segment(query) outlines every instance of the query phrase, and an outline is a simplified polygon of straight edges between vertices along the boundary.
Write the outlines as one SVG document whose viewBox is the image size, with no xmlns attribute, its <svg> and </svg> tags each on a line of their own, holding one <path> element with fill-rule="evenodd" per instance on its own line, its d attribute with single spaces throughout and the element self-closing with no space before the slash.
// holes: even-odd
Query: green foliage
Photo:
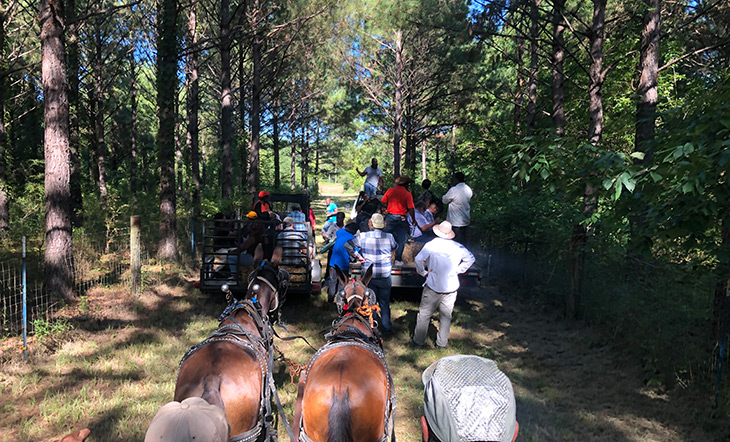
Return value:
<svg viewBox="0 0 730 442">
<path fill-rule="evenodd" d="M 46 338 L 51 336 L 69 331 L 73 329 L 73 325 L 65 319 L 61 318 L 50 321 L 43 319 L 37 319 L 33 321 L 31 328 L 33 331 L 33 335 L 40 339 Z"/>
</svg>

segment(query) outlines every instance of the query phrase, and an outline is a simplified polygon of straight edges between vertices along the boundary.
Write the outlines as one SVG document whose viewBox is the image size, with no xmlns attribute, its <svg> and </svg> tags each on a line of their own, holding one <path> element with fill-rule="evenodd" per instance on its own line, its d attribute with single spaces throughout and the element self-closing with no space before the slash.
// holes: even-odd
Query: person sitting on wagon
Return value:
<svg viewBox="0 0 730 442">
<path fill-rule="evenodd" d="M 271 206 L 268 199 L 270 192 L 264 191 L 263 190 L 258 193 L 258 201 L 255 202 L 253 206 L 253 210 L 260 216 L 262 213 L 271 211 Z"/>
<path fill-rule="evenodd" d="M 505 374 L 498 369 L 494 361 L 477 356 L 456 354 L 444 357 L 430 365 L 422 374 L 422 381 L 424 385 L 424 414 L 421 418 L 422 438 L 423 442 L 460 442 L 465 441 L 512 442 L 517 438 L 519 427 L 516 417 L 516 403 L 512 384 Z"/>
<path fill-rule="evenodd" d="M 307 231 L 306 220 L 306 216 L 301 209 L 301 205 L 297 203 L 293 203 L 291 207 L 291 212 L 286 216 L 293 220 L 293 229 L 299 231 Z"/>
<path fill-rule="evenodd" d="M 277 244 L 282 247 L 282 258 L 281 263 L 287 265 L 305 265 L 307 253 L 307 237 L 305 232 L 297 230 L 295 220 L 288 216 L 283 219 L 284 228 L 277 236 Z"/>
<path fill-rule="evenodd" d="M 434 225 L 438 224 L 441 221 L 434 219 L 434 213 L 438 210 L 436 204 L 432 203 L 427 206 L 427 202 L 420 200 L 415 203 L 415 223 L 413 223 L 409 216 L 409 222 L 411 222 L 411 229 L 410 236 L 417 242 L 425 243 L 436 237 L 432 229 Z"/>
<path fill-rule="evenodd" d="M 376 196 L 371 197 L 365 192 L 361 191 L 358 199 L 359 203 L 356 206 L 357 215 L 355 221 L 358 225 L 361 231 L 368 231 L 369 229 L 368 225 L 370 219 L 373 214 L 379 212 L 381 205 L 380 201 Z"/>
</svg>

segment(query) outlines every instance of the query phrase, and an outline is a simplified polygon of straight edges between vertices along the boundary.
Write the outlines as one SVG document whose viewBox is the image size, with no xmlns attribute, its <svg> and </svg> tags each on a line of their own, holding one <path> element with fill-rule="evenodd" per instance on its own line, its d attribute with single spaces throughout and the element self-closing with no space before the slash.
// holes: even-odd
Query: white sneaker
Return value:
<svg viewBox="0 0 730 442">
<path fill-rule="evenodd" d="M 396 267 L 403 267 L 404 265 L 405 264 L 401 261 L 397 260 L 395 260 L 393 265 Z"/>
</svg>

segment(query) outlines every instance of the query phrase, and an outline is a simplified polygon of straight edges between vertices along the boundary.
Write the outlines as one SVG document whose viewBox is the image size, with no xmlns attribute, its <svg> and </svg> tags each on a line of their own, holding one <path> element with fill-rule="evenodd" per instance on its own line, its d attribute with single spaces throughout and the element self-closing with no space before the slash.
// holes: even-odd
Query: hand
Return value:
<svg viewBox="0 0 730 442">
<path fill-rule="evenodd" d="M 358 257 L 358 261 L 361 263 L 364 263 L 365 261 L 365 259 L 361 257 L 359 259 Z"/>
<path fill-rule="evenodd" d="M 62 438 L 59 442 L 81 442 L 85 440 L 90 434 L 90 430 L 87 428 L 80 430 L 76 431 Z"/>
</svg>

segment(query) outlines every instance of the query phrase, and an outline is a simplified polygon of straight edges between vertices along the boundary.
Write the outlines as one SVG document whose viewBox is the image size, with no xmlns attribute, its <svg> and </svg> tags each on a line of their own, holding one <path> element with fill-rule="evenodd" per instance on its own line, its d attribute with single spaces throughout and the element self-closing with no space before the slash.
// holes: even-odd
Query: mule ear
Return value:
<svg viewBox="0 0 730 442">
<path fill-rule="evenodd" d="M 335 265 L 334 267 L 336 271 L 338 279 L 344 287 L 348 284 L 348 276 L 344 272 L 338 265 Z"/>
<path fill-rule="evenodd" d="M 370 265 L 363 276 L 361 278 L 361 283 L 367 286 L 371 279 L 373 275 L 373 271 L 374 265 Z"/>
<path fill-rule="evenodd" d="M 259 244 L 256 248 L 254 254 L 254 266 L 257 267 L 260 265 L 264 258 L 263 244 Z"/>
<path fill-rule="evenodd" d="M 283 249 L 281 246 L 277 246 L 273 251 L 272 256 L 270 262 L 274 267 L 278 267 L 281 262 L 283 253 Z"/>
</svg>

